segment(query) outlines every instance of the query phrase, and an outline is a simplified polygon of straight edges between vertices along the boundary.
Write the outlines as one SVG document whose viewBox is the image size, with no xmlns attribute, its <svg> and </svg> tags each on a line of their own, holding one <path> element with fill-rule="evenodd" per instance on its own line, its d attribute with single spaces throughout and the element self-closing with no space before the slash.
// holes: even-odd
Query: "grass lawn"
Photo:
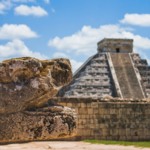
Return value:
<svg viewBox="0 0 150 150">
<path fill-rule="evenodd" d="M 149 141 L 143 142 L 135 142 L 121 141 L 112 141 L 98 140 L 84 140 L 84 142 L 86 142 L 94 144 L 98 144 L 113 145 L 117 145 L 130 146 L 141 147 L 146 148 L 150 148 L 150 141 L 148 142 Z"/>
</svg>

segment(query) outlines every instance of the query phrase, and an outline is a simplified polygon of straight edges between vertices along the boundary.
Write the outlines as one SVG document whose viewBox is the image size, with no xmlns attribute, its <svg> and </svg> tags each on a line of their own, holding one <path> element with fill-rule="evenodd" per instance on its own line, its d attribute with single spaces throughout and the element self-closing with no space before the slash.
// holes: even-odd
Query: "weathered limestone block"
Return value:
<svg viewBox="0 0 150 150">
<path fill-rule="evenodd" d="M 19 58 L 7 60 L 0 63 L 0 114 L 7 113 L 17 112 L 33 106 L 39 107 L 40 106 L 44 103 L 50 98 L 56 95 L 57 91 L 63 86 L 69 83 L 72 78 L 71 66 L 69 60 L 65 59 L 44 60 L 40 60 L 33 58 L 27 57 L 23 57 L 25 58 Z"/>
<path fill-rule="evenodd" d="M 64 138 L 72 136 L 76 133 L 76 116 L 74 111 L 70 108 L 61 106 L 56 104 L 51 98 L 56 95 L 59 89 L 63 86 L 69 83 L 72 78 L 71 66 L 69 60 L 65 59 L 44 60 L 44 61 L 33 58 L 26 57 L 24 58 L 19 58 L 7 60 L 0 63 L 0 143 L 21 142 L 27 141 L 42 140 L 56 139 L 60 138 Z"/>
<path fill-rule="evenodd" d="M 47 107 L 39 108 L 34 110 L 30 110 L 16 113 L 0 115 L 0 143 L 22 142 L 28 141 L 43 140 L 57 139 L 62 138 L 66 138 L 72 136 L 74 136 L 76 132 L 76 116 L 75 112 L 71 109 L 67 107 L 57 106 L 49 106 Z"/>
</svg>

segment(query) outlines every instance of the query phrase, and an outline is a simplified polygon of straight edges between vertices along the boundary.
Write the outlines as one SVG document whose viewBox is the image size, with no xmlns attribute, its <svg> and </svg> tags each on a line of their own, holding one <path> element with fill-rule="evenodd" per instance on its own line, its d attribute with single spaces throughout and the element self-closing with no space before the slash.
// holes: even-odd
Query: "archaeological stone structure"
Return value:
<svg viewBox="0 0 150 150">
<path fill-rule="evenodd" d="M 98 53 L 92 56 L 75 72 L 73 79 L 69 85 L 62 88 L 59 92 L 58 96 L 55 100 L 61 105 L 70 107 L 76 110 L 78 115 L 77 124 L 77 134 L 73 139 L 89 139 L 112 140 L 120 140 L 135 141 L 146 140 L 150 141 L 150 74 L 150 67 L 145 59 L 141 59 L 140 55 L 133 52 L 133 39 L 104 39 L 98 43 Z"/>
<path fill-rule="evenodd" d="M 139 54 L 133 52 L 133 39 L 104 39 L 98 43 L 98 53 L 92 56 L 75 72 L 73 79 L 69 86 L 64 87 L 59 93 L 59 95 L 66 97 L 109 97 L 132 98 L 137 98 L 141 99 L 150 97 L 150 68 L 146 60 L 140 58 Z"/>
<path fill-rule="evenodd" d="M 44 140 L 56 139 L 69 137 L 75 135 L 76 131 L 76 115 L 75 111 L 70 108 L 59 105 L 49 99 L 55 96 L 59 89 L 70 82 L 72 78 L 72 75 L 70 61 L 67 59 L 40 60 L 34 58 L 26 57 L 23 58 L 16 58 L 8 60 L 3 61 L 0 65 L 0 143 L 23 142 L 27 141 Z"/>
<path fill-rule="evenodd" d="M 141 59 L 140 55 L 133 52 L 133 39 L 104 39 L 98 43 L 97 53 L 89 58 L 74 74 L 72 79 L 71 65 L 68 59 L 40 60 L 33 58 L 20 58 L 7 60 L 0 63 L 0 143 L 21 142 L 39 140 L 53 140 L 57 139 L 66 140 L 101 139 L 102 140 L 119 140 L 136 141 L 145 140 L 150 141 L 150 67 L 145 59 Z"/>
<path fill-rule="evenodd" d="M 135 141 L 150 141 L 150 100 L 144 99 L 143 100 L 139 99 L 131 99 L 133 100 L 126 98 L 95 98 L 90 97 L 82 98 L 66 97 L 62 98 L 56 98 L 55 101 L 64 106 L 71 107 L 69 108 L 75 109 L 78 115 L 77 118 L 77 134 L 73 137 L 70 139 L 73 140 L 95 139 L 102 140 L 112 140 Z"/>
</svg>

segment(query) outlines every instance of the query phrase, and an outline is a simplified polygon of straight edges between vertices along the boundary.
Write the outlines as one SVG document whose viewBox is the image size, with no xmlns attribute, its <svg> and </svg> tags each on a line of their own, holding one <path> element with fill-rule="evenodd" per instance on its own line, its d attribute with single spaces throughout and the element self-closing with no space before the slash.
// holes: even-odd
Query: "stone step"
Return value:
<svg viewBox="0 0 150 150">
<path fill-rule="evenodd" d="M 114 53 L 110 53 L 111 57 L 115 70 L 116 74 L 120 87 L 123 97 L 124 98 L 141 98 L 139 99 L 144 98 L 143 94 L 141 89 L 136 75 L 131 61 L 130 57 L 128 53 L 120 53 L 118 54 Z"/>
<path fill-rule="evenodd" d="M 67 89 L 66 93 L 65 91 L 65 96 L 69 96 L 84 97 L 89 96 L 93 97 L 97 96 L 98 97 L 102 97 L 105 95 L 115 96 L 112 94 L 114 93 L 113 90 L 114 89 L 112 84 L 111 73 L 108 64 L 106 54 L 100 54 L 98 53 L 93 57 L 89 59 L 88 58 L 88 63 L 87 63 L 81 67 L 79 72 L 76 73 L 72 82 Z"/>
</svg>

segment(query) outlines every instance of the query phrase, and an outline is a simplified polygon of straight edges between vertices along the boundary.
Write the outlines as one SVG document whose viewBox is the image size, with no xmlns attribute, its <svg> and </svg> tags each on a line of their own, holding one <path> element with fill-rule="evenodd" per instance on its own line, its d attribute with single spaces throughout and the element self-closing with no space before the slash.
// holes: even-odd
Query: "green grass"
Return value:
<svg viewBox="0 0 150 150">
<path fill-rule="evenodd" d="M 86 142 L 94 144 L 98 144 L 113 145 L 119 145 L 128 146 L 132 146 L 146 148 L 150 148 L 150 142 L 146 141 L 147 142 L 134 142 L 120 141 L 111 141 L 97 140 L 84 140 L 84 142 Z"/>
</svg>

